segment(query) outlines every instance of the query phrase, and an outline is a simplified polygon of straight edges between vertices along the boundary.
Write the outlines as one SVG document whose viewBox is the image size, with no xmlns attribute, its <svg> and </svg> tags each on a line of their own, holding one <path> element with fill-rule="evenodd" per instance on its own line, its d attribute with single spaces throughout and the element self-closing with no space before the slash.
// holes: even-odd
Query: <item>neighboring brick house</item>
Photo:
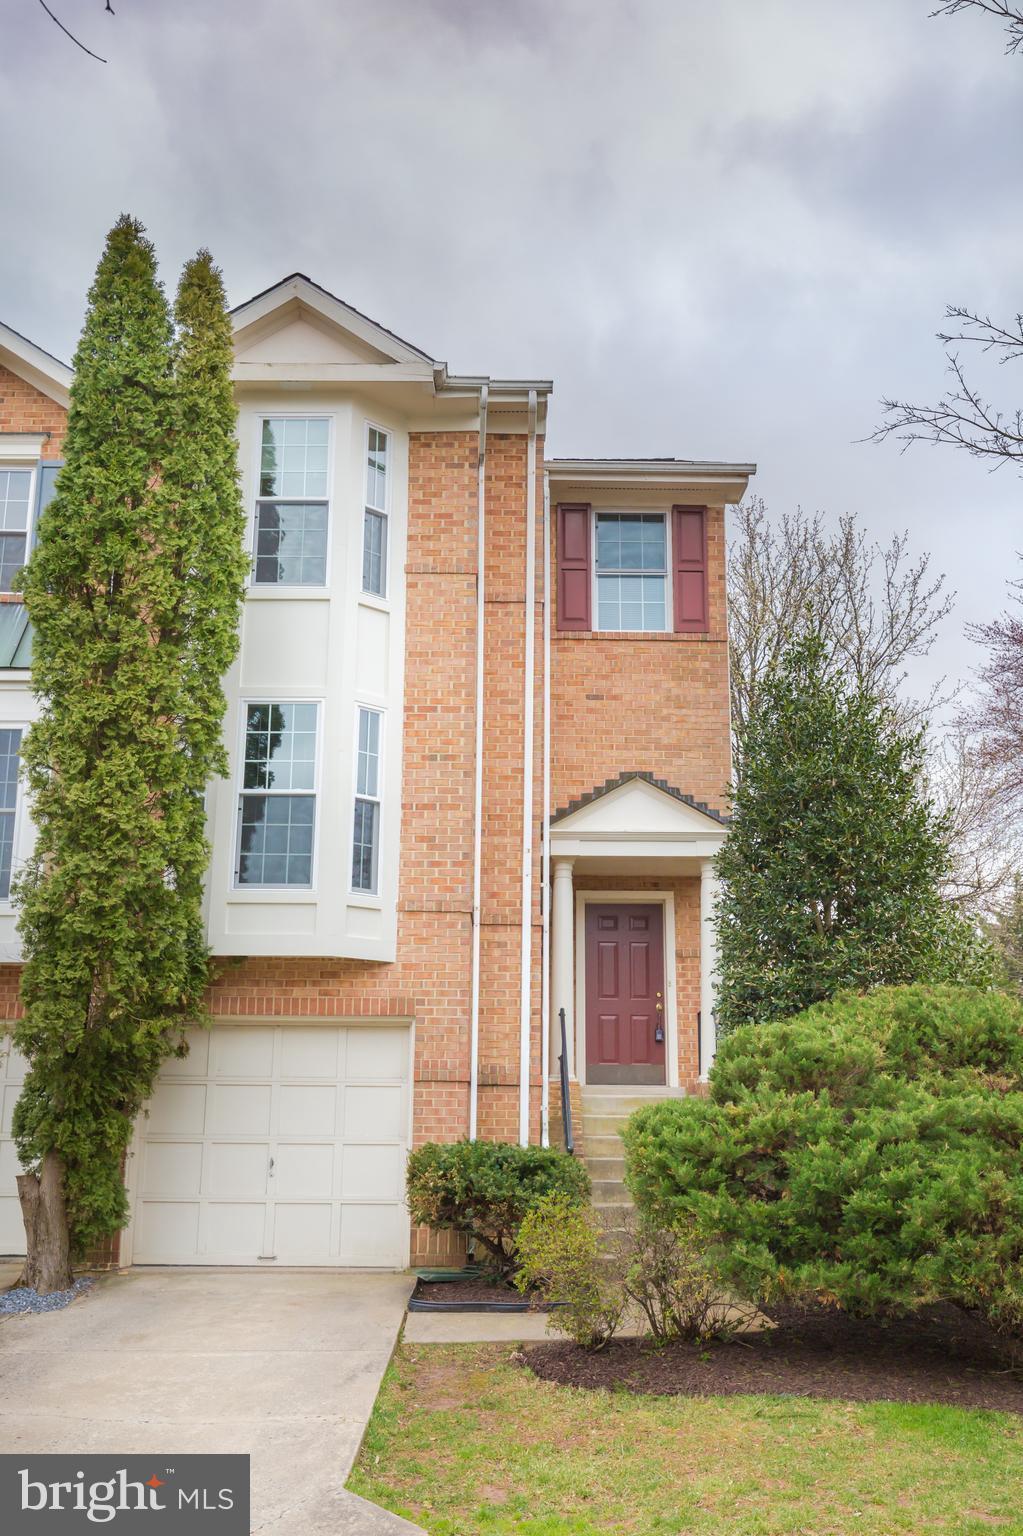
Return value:
<svg viewBox="0 0 1023 1536">
<path fill-rule="evenodd" d="M 461 377 L 296 274 L 234 311 L 240 462 L 254 558 L 238 660 L 226 681 L 231 778 L 209 788 L 208 937 L 215 959 L 210 1034 L 197 1030 L 188 1059 L 168 1064 L 138 1131 L 127 1173 L 134 1216 L 120 1243 L 120 1262 L 405 1265 L 411 1249 L 401 1191 L 408 1145 L 469 1135 L 537 1142 L 557 1133 L 559 1013 L 565 1011 L 571 1084 L 641 1085 L 644 1093 L 693 1088 L 713 1058 L 713 857 L 723 838 L 729 743 L 723 508 L 741 497 L 754 466 L 675 460 L 548 460 L 543 453 L 551 382 Z M 0 326 L 0 833 L 0 1009 L 16 1017 L 19 950 L 8 885 L 33 836 L 16 788 L 19 733 L 31 722 L 30 632 L 12 586 L 59 462 L 70 370 Z M 10 1140 L 0 1142 L 0 1253 L 22 1242 Z M 7 1137 L 20 1074 L 10 1058 L 2 1133 Z M 411 1252 L 440 1258 L 451 1249 L 417 1232 Z"/>
</svg>

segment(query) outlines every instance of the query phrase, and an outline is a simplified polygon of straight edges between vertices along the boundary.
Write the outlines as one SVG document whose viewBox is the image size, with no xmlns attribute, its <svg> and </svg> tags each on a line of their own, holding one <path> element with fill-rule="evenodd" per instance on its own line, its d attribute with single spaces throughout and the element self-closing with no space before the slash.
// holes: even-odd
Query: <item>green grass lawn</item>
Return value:
<svg viewBox="0 0 1023 1536">
<path fill-rule="evenodd" d="M 510 1362 L 511 1346 L 401 1346 L 387 1374 L 349 1487 L 420 1524 L 433 1536 L 611 1536 L 619 1533 L 715 1536 L 858 1536 L 940 1532 L 952 1536 L 985 1536 L 993 1531 L 1023 1536 L 1023 1421 L 1014 1416 L 940 1406 L 822 1402 L 804 1398 L 754 1397 L 675 1399 L 586 1392 L 543 1383 Z"/>
</svg>

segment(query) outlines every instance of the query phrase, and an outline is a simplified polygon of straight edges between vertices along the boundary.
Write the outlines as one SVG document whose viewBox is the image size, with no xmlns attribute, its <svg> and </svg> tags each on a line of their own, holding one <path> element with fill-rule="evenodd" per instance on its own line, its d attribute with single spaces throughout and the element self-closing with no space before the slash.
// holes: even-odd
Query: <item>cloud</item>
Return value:
<svg viewBox="0 0 1023 1536">
<path fill-rule="evenodd" d="M 29 3 L 5 15 L 0 60 L 0 140 L 5 146 L 4 240 L 0 241 L 0 315 L 50 349 L 69 356 L 104 233 L 122 208 L 140 216 L 157 244 L 168 285 L 194 248 L 210 245 L 236 302 L 298 268 L 460 370 L 555 376 L 554 447 L 564 452 L 669 452 L 760 460 L 762 490 L 777 504 L 860 510 L 880 534 L 903 525 L 957 577 L 963 620 L 995 609 L 1018 536 L 1019 483 L 922 449 L 909 456 L 856 443 L 874 425 L 882 392 L 934 396 L 941 387 L 941 351 L 932 338 L 948 300 L 1015 312 L 1022 217 L 1015 149 L 1023 122 L 1023 61 L 1006 59 L 996 25 L 929 20 L 927 0 L 824 6 L 809 0 L 465 0 L 175 0 L 121 0 L 112 19 L 97 0 L 61 0 L 57 14 L 110 63 L 87 60 Z M 948 627 L 938 663 L 960 673 L 971 663 L 957 622 Z"/>
</svg>

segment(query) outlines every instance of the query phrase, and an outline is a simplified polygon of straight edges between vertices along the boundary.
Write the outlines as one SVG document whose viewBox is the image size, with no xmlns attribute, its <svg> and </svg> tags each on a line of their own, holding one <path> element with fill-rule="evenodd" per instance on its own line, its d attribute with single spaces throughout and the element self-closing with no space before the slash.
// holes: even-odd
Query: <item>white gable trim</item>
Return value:
<svg viewBox="0 0 1023 1536">
<path fill-rule="evenodd" d="M 726 839 L 728 828 L 713 817 L 643 779 L 633 778 L 598 796 L 550 826 L 551 856 L 576 857 L 624 858 L 636 861 L 678 858 L 713 859 Z"/>
<path fill-rule="evenodd" d="M 647 857 L 713 857 L 724 841 L 728 829 L 715 818 L 638 776 L 596 797 L 551 825 L 551 851 L 566 857 L 598 853 L 604 856 Z"/>
<path fill-rule="evenodd" d="M 0 322 L 0 363 L 67 410 L 72 376 L 71 369 L 33 343 Z"/>
<path fill-rule="evenodd" d="M 312 282 L 301 274 L 295 274 L 233 310 L 235 336 L 271 316 L 276 311 L 297 301 L 327 321 L 385 355 L 393 362 L 409 364 L 428 364 L 432 374 L 433 360 L 426 353 L 397 337 Z"/>
</svg>

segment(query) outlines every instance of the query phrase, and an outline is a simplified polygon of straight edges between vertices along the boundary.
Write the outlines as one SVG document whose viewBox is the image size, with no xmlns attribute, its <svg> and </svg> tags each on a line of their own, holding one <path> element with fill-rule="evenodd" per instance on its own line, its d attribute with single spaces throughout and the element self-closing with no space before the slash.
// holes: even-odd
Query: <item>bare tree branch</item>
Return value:
<svg viewBox="0 0 1023 1536">
<path fill-rule="evenodd" d="M 955 595 L 944 592 L 944 576 L 931 577 L 928 556 L 910 560 L 907 535 L 896 535 L 885 548 L 873 543 L 851 514 L 841 517 L 836 531 L 827 530 L 822 513 L 811 516 L 799 509 L 772 523 L 762 498 L 753 498 L 736 508 L 728 556 L 729 628 L 732 720 L 736 750 L 736 772 L 741 772 L 742 735 L 757 704 L 765 677 L 792 641 L 810 625 L 826 637 L 832 666 L 895 704 L 904 723 L 922 724 L 933 711 L 950 701 L 938 685 L 925 700 L 910 701 L 905 698 L 906 660 L 928 654 L 939 626 L 952 609 Z"/>
<path fill-rule="evenodd" d="M 38 1 L 48 16 L 69 39 L 79 48 L 89 56 L 105 64 L 107 60 L 94 52 L 78 39 L 60 20 L 43 0 Z M 111 14 L 115 14 L 108 0 L 105 9 Z"/>
<path fill-rule="evenodd" d="M 970 913 L 991 920 L 1009 897 L 1023 860 L 1023 830 L 1009 773 L 1004 764 L 993 760 L 984 737 L 968 719 L 960 719 L 946 730 L 931 733 L 928 743 L 926 788 L 946 824 L 952 864 L 948 895 Z"/>
<path fill-rule="evenodd" d="M 949 16 L 968 10 L 977 10 L 997 18 L 1005 22 L 1008 39 L 1005 52 L 1012 54 L 1023 48 L 1023 10 L 1005 0 L 943 0 L 931 13 L 931 17 Z"/>
<path fill-rule="evenodd" d="M 975 388 L 968 383 L 957 354 L 948 354 L 948 364 L 954 383 L 936 405 L 923 405 L 892 398 L 882 399 L 882 407 L 889 419 L 877 427 L 868 440 L 878 443 L 893 436 L 908 446 L 911 442 L 928 442 L 963 448 L 973 457 L 988 461 L 993 470 L 1007 463 L 1023 464 L 1023 410 L 1017 409 L 1007 416 L 986 402 Z M 1023 334 L 1015 342 L 1010 331 L 992 326 L 986 333 L 971 334 L 958 338 L 980 344 L 985 350 L 1002 349 L 1001 362 L 1007 361 L 1023 353 Z M 971 321 L 982 327 L 987 323 L 970 316 Z M 950 318 L 961 313 L 949 309 Z"/>
<path fill-rule="evenodd" d="M 945 344 L 960 342 L 979 344 L 984 351 L 1002 351 L 999 362 L 1018 360 L 1023 354 L 1023 314 L 1016 314 L 1012 327 L 1001 327 L 988 316 L 981 316 L 960 306 L 946 306 L 946 319 L 956 321 L 962 329 L 955 333 L 938 333 L 938 339 Z"/>
<path fill-rule="evenodd" d="M 987 648 L 987 656 L 979 671 L 981 691 L 967 719 L 967 724 L 981 736 L 983 759 L 992 770 L 1003 776 L 1005 794 L 1012 805 L 1023 814 L 1023 581 L 1011 583 L 1012 605 L 990 623 L 968 625 L 967 635 Z"/>
</svg>

